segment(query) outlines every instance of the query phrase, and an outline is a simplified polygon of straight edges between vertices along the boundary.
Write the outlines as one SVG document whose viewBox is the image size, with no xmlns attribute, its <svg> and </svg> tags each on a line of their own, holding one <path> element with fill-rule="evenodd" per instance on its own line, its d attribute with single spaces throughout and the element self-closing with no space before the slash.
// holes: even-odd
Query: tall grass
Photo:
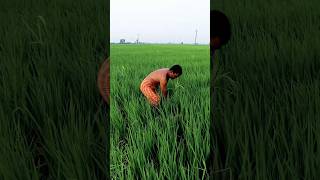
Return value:
<svg viewBox="0 0 320 180">
<path fill-rule="evenodd" d="M 209 77 L 209 46 L 179 45 L 111 45 L 111 105 L 110 109 L 111 125 L 110 133 L 111 139 L 111 176 L 115 179 L 199 179 L 207 177 L 207 171 L 205 161 L 209 152 L 209 108 L 210 102 L 208 98 L 210 84 Z M 162 103 L 158 110 L 152 109 L 139 89 L 141 81 L 151 72 L 157 69 L 165 67 L 170 67 L 175 64 L 179 64 L 183 67 L 183 72 L 182 76 L 174 80 L 170 80 L 168 86 L 170 99 L 162 99 Z"/>
<path fill-rule="evenodd" d="M 108 3 L 104 1 L 73 1 L 69 0 L 45 1 L 34 0 L 24 1 L 1 1 L 0 14 L 0 142 L 0 179 L 99 179 L 104 178 L 108 175 L 107 148 L 107 137 L 108 133 L 107 122 L 107 109 L 101 110 L 99 94 L 96 85 L 96 78 L 99 64 L 104 58 L 105 51 L 108 47 Z"/>
<path fill-rule="evenodd" d="M 213 176 L 219 179 L 231 177 L 237 179 L 315 179 L 319 178 L 320 158 L 319 146 L 320 118 L 319 110 L 320 104 L 320 53 L 318 47 L 320 47 L 320 2 L 315 0 L 303 1 L 294 0 L 286 1 L 271 0 L 267 1 L 255 1 L 251 0 L 231 1 L 215 1 L 210 8 L 222 10 L 230 19 L 232 26 L 232 38 L 228 45 L 217 53 L 218 79 L 215 84 L 216 88 L 214 119 L 213 125 L 216 131 L 210 132 L 216 147 L 213 152 L 217 153 Z M 217 172 L 223 168 L 227 171 Z"/>
</svg>

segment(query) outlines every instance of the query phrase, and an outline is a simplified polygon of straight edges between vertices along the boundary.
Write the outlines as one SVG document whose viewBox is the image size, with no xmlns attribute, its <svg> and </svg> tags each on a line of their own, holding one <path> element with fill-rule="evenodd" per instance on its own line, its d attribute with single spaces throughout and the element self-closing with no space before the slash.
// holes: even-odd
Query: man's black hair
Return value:
<svg viewBox="0 0 320 180">
<path fill-rule="evenodd" d="M 180 75 L 182 74 L 182 67 L 179 65 L 173 65 L 170 69 L 171 71 Z"/>
<path fill-rule="evenodd" d="M 219 11 L 215 10 L 211 10 L 210 13 L 210 38 L 219 37 L 221 41 L 221 45 L 225 45 L 229 40 L 231 35 L 231 26 L 229 21 L 226 15 L 223 13 Z"/>
</svg>

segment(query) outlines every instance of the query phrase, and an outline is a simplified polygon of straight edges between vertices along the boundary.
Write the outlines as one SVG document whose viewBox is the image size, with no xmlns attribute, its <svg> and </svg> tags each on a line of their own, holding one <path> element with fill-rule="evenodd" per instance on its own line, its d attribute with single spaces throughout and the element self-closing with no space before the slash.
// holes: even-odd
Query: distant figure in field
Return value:
<svg viewBox="0 0 320 180">
<path fill-rule="evenodd" d="M 174 79 L 178 77 L 182 74 L 182 69 L 180 65 L 175 65 L 170 68 L 164 68 L 156 70 L 150 73 L 142 82 L 140 86 L 140 89 L 143 94 L 148 100 L 152 106 L 158 106 L 160 102 L 160 96 L 157 94 L 156 89 L 159 85 L 163 96 L 167 98 L 167 84 L 169 79 Z"/>
</svg>

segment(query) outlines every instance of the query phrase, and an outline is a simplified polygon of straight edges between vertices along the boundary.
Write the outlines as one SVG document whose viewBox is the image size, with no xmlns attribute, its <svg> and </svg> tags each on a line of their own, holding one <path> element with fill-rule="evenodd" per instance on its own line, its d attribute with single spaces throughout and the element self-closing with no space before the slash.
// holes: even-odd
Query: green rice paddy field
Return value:
<svg viewBox="0 0 320 180">
<path fill-rule="evenodd" d="M 22 1 L 18 0 L 6 1 L 1 0 L 0 5 L 0 152 L 0 180 L 59 179 L 105 179 L 108 174 L 108 133 L 107 129 L 108 116 L 99 105 L 101 101 L 96 84 L 98 68 L 104 57 L 105 51 L 109 44 L 108 19 L 108 3 L 102 0 L 94 1 L 84 0 L 80 1 L 64 0 L 47 1 L 37 0 Z"/>
<path fill-rule="evenodd" d="M 111 45 L 111 99 L 110 115 L 111 119 L 111 127 L 110 131 L 111 145 L 110 155 L 111 159 L 111 174 L 114 179 L 175 179 L 179 178 L 186 179 L 196 179 L 205 177 L 206 169 L 205 161 L 209 154 L 209 148 L 210 136 L 209 132 L 210 114 L 210 70 L 210 58 L 208 45 L 197 46 L 191 45 Z M 169 80 L 168 88 L 170 97 L 167 100 L 163 99 L 158 111 L 153 110 L 141 93 L 139 88 L 142 81 L 149 73 L 157 69 L 165 67 L 170 67 L 175 64 L 182 65 L 183 71 L 182 76 L 174 80 Z"/>
<path fill-rule="evenodd" d="M 314 0 L 301 1 L 297 0 L 287 0 L 283 1 L 271 0 L 265 1 L 245 0 L 237 1 L 225 0 L 211 2 L 211 9 L 219 9 L 228 16 L 232 25 L 232 38 L 228 45 L 217 53 L 218 69 L 218 76 L 221 76 L 215 85 L 217 89 L 215 97 L 214 122 L 214 129 L 212 133 L 216 153 L 220 152 L 220 156 L 216 156 L 217 161 L 214 167 L 215 177 L 221 178 L 252 179 L 317 179 L 320 175 L 320 59 L 320 1 Z M 222 173 L 218 169 L 225 169 Z"/>
</svg>

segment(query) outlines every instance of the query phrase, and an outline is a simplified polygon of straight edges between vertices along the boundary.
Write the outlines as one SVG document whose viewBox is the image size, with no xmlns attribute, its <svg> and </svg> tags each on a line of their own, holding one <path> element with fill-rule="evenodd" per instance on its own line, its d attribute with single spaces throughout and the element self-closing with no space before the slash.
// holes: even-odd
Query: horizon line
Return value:
<svg viewBox="0 0 320 180">
<path fill-rule="evenodd" d="M 165 43 L 159 42 L 138 42 L 140 43 L 132 42 L 127 42 L 123 43 L 117 42 L 110 42 L 110 44 L 172 44 L 187 45 L 209 45 L 209 43 L 195 43 L 197 44 L 193 43 L 179 43 L 169 42 Z"/>
</svg>

